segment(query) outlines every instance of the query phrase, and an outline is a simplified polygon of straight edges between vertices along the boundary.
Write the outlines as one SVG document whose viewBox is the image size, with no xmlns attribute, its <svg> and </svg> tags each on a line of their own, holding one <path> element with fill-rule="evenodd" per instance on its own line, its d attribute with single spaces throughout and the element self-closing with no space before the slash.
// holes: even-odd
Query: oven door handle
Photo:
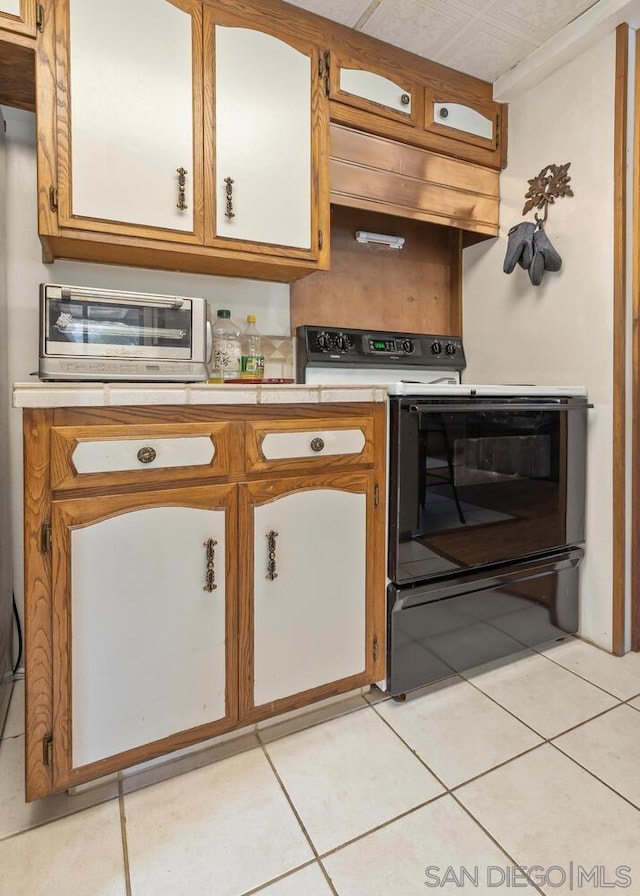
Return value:
<svg viewBox="0 0 640 896">
<path fill-rule="evenodd" d="M 584 410 L 595 406 L 589 403 L 570 404 L 542 403 L 529 404 L 525 403 L 519 404 L 487 404 L 480 401 L 476 403 L 443 405 L 419 404 L 409 404 L 409 412 L 421 414 L 425 413 L 444 413 L 478 411 L 486 412 L 491 411 L 556 411 L 561 412 L 579 410 Z"/>
</svg>

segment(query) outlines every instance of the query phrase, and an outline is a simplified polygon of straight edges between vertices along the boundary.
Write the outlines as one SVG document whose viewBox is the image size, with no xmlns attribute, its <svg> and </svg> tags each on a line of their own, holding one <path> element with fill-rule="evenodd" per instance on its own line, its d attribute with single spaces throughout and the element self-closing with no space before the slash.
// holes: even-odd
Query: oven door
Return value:
<svg viewBox="0 0 640 896">
<path fill-rule="evenodd" d="M 582 398 L 549 398 L 390 398 L 389 578 L 399 585 L 532 556 L 584 541 L 584 495 L 587 401 Z"/>
</svg>

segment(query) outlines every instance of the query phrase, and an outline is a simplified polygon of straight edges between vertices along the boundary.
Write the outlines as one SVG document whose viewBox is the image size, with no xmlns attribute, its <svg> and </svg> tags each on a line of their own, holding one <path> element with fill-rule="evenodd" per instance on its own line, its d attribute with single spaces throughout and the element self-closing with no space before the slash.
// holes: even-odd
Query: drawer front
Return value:
<svg viewBox="0 0 640 896">
<path fill-rule="evenodd" d="M 322 469 L 356 465 L 365 465 L 373 463 L 373 420 L 368 417 L 336 419 L 329 418 L 313 420 L 256 421 L 247 424 L 246 443 L 247 458 L 246 465 L 247 472 L 309 468 Z"/>
<path fill-rule="evenodd" d="M 54 427 L 51 432 L 51 488 L 56 489 L 73 489 L 103 485 L 139 485 L 221 477 L 242 471 L 243 439 L 242 424 L 226 422 L 213 424 L 165 424 L 138 426 L 70 426 Z"/>
</svg>

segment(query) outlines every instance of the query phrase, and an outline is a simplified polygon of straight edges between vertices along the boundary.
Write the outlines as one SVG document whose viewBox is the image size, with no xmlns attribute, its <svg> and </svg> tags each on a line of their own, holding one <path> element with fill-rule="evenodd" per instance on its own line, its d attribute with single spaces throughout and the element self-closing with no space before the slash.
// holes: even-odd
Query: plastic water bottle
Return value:
<svg viewBox="0 0 640 896">
<path fill-rule="evenodd" d="M 217 317 L 212 326 L 212 349 L 209 382 L 223 382 L 227 380 L 240 378 L 240 370 L 241 353 L 240 344 L 240 329 L 231 319 L 229 310 L 221 309 L 217 311 Z"/>
<path fill-rule="evenodd" d="M 256 319 L 254 315 L 248 315 L 246 319 L 246 326 L 243 334 L 241 338 L 241 378 L 246 379 L 251 379 L 262 380 L 264 375 L 264 358 L 261 347 L 261 337 L 256 327 Z"/>
</svg>

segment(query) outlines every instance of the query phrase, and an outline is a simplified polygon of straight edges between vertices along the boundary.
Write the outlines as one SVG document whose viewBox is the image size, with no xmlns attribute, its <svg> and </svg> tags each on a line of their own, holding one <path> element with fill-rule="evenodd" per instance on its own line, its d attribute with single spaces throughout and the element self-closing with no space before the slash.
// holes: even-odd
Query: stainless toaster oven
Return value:
<svg viewBox="0 0 640 896">
<path fill-rule="evenodd" d="M 39 377 L 44 380 L 149 381 L 193 382 L 206 380 L 211 344 L 210 327 L 207 320 L 207 302 L 201 298 L 150 294 L 44 283 L 40 287 L 40 332 Z"/>
</svg>

